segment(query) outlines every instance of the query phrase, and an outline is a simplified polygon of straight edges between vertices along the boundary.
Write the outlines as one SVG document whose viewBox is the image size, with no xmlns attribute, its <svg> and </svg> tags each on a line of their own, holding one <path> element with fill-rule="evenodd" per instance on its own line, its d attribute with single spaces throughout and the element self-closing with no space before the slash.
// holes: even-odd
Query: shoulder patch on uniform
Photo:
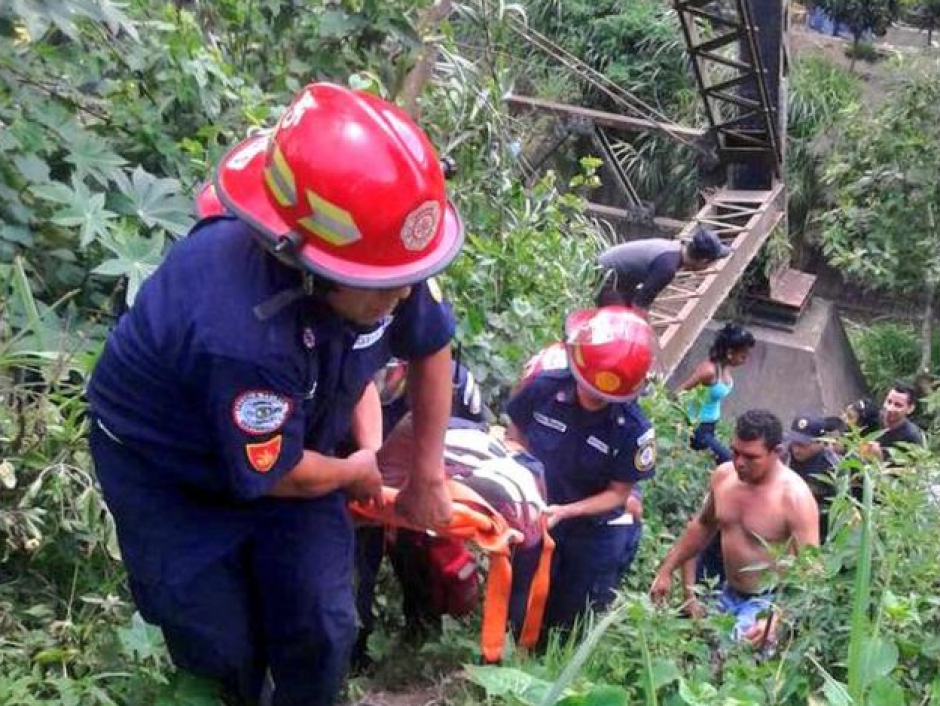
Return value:
<svg viewBox="0 0 940 706">
<path fill-rule="evenodd" d="M 591 446 L 605 455 L 609 455 L 610 449 L 609 445 L 593 435 L 589 435 L 586 441 L 587 445 Z"/>
<path fill-rule="evenodd" d="M 247 457 L 251 466 L 258 472 L 264 474 L 271 470 L 278 460 L 282 447 L 282 436 L 280 434 L 264 442 L 253 444 L 247 444 L 245 448 Z"/>
<path fill-rule="evenodd" d="M 651 427 L 640 436 L 637 440 L 637 445 L 640 446 L 653 443 L 655 440 L 655 428 Z"/>
<path fill-rule="evenodd" d="M 633 466 L 639 473 L 649 473 L 656 464 L 656 444 L 655 440 L 651 438 L 647 443 L 640 445 L 633 457 Z"/>
<path fill-rule="evenodd" d="M 533 415 L 534 420 L 540 424 L 547 427 L 563 433 L 567 430 L 567 425 L 563 422 L 539 412 L 535 412 Z"/>
<path fill-rule="evenodd" d="M 237 427 L 249 435 L 263 435 L 271 433 L 281 428 L 288 418 L 293 408 L 293 402 L 288 398 L 270 391 L 262 390 L 249 390 L 239 395 L 232 404 L 232 414 L 233 420 Z"/>
</svg>

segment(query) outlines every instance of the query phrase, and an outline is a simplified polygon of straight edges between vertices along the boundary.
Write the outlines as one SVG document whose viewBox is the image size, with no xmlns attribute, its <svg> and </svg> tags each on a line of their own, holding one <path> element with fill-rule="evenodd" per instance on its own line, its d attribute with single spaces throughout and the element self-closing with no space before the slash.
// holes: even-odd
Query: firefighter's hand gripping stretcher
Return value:
<svg viewBox="0 0 940 706">
<path fill-rule="evenodd" d="M 395 511 L 395 500 L 406 478 L 413 440 L 410 416 L 406 417 L 389 436 L 378 457 L 384 485 L 381 503 L 351 502 L 350 507 L 355 517 L 361 521 L 430 532 L 457 540 L 473 543 L 489 556 L 489 572 L 483 608 L 482 649 L 484 658 L 491 662 L 499 660 L 503 650 L 512 584 L 511 554 L 515 547 L 530 549 L 542 543 L 539 566 L 529 592 L 525 622 L 519 638 L 521 646 L 532 647 L 537 643 L 548 592 L 551 557 L 554 543 L 547 530 L 544 500 L 533 472 L 514 457 L 501 442 L 478 428 L 453 428 L 448 430 L 445 442 L 445 464 L 449 478 L 447 484 L 454 508 L 453 517 L 447 525 L 432 528 L 416 527 Z"/>
</svg>

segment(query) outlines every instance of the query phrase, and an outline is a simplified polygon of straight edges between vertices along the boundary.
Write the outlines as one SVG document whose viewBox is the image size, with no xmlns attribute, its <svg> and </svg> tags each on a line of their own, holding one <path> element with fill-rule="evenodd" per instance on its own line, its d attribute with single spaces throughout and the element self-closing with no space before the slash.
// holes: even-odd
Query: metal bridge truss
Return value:
<svg viewBox="0 0 940 706">
<path fill-rule="evenodd" d="M 537 32 L 521 26 L 513 27 L 519 35 L 608 96 L 629 115 L 620 115 L 517 95 L 505 99 L 513 109 L 543 111 L 558 116 L 564 124 L 546 153 L 538 158 L 539 166 L 575 131 L 590 137 L 609 165 L 629 207 L 625 209 L 588 203 L 588 214 L 601 218 L 646 221 L 649 215 L 613 152 L 605 130 L 633 131 L 652 130 L 664 132 L 706 158 L 712 154 L 711 141 L 722 164 L 762 164 L 779 179 L 782 152 L 775 127 L 777 123 L 761 59 L 750 3 L 762 0 L 673 0 L 710 127 L 708 132 L 675 124 Z M 681 272 L 654 302 L 649 317 L 660 341 L 659 371 L 671 375 L 778 224 L 785 223 L 786 198 L 784 185 L 776 180 L 770 189 L 747 191 L 724 188 L 704 194 L 704 205 L 689 223 L 658 217 L 651 219 L 660 228 L 675 232 L 678 239 L 688 239 L 700 224 L 714 231 L 733 251 L 729 257 L 700 273 Z"/>
<path fill-rule="evenodd" d="M 777 123 L 757 42 L 757 33 L 749 0 L 674 0 L 673 4 L 678 14 L 696 81 L 705 106 L 707 118 L 716 140 L 719 157 L 725 162 L 741 162 L 767 159 L 778 174 L 782 162 L 781 149 L 775 128 Z"/>
</svg>

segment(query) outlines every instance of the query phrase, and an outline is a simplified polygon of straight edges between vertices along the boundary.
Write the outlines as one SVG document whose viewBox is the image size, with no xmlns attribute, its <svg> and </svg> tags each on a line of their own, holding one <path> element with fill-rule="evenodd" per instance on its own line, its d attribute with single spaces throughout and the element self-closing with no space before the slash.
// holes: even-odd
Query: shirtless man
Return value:
<svg viewBox="0 0 940 706">
<path fill-rule="evenodd" d="M 807 545 L 819 546 L 818 507 L 810 489 L 800 476 L 781 462 L 779 457 L 783 434 L 781 422 L 771 412 L 753 409 L 738 418 L 731 444 L 732 461 L 720 465 L 713 474 L 708 495 L 702 508 L 690 522 L 659 568 L 650 590 L 651 598 L 660 603 L 669 593 L 674 572 L 703 549 L 719 529 L 726 577 L 717 606 L 720 611 L 730 613 L 736 618 L 733 636 L 760 647 L 775 642 L 776 621 L 771 610 L 775 570 L 748 568 L 771 564 L 772 558 L 764 545 L 786 546 L 792 553 Z M 692 583 L 684 586 L 689 613 L 700 614 Z"/>
</svg>

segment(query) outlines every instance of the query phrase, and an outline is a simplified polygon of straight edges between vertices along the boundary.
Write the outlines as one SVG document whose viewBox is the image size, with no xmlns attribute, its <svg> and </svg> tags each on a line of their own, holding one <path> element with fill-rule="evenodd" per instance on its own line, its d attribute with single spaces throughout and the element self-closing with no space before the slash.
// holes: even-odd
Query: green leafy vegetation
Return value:
<svg viewBox="0 0 940 706">
<path fill-rule="evenodd" d="M 935 173 L 940 151 L 940 68 L 935 61 L 911 68 L 882 107 L 870 116 L 858 110 L 844 125 L 840 142 L 828 160 L 824 183 L 829 190 L 831 207 L 820 216 L 823 249 L 828 259 L 846 275 L 867 286 L 922 299 L 923 308 L 922 354 L 918 369 L 927 370 L 931 365 L 930 344 L 934 302 L 940 270 L 938 247 L 940 241 L 940 188 Z"/>
<path fill-rule="evenodd" d="M 827 139 L 831 141 L 835 128 L 843 119 L 857 112 L 861 99 L 861 83 L 854 75 L 821 57 L 809 55 L 794 61 L 790 74 L 790 92 L 788 106 L 788 145 L 787 162 L 788 212 L 790 231 L 797 234 L 806 231 L 811 214 L 822 206 L 824 193 L 821 183 L 822 161 L 822 147 Z"/>
<path fill-rule="evenodd" d="M 522 18 L 673 119 L 696 124 L 698 109 L 674 16 L 658 1 L 460 3 L 453 18 L 430 31 L 416 29 L 428 1 L 146 0 L 20 0 L 0 5 L 0 182 L 0 701 L 9 706 L 66 705 L 200 706 L 219 703 L 211 685 L 174 671 L 158 631 L 136 615 L 125 584 L 112 522 L 96 488 L 87 447 L 83 390 L 116 309 L 132 302 L 141 283 L 193 221 L 192 195 L 224 151 L 249 130 L 271 126 L 292 92 L 313 78 L 331 80 L 398 97 L 428 33 L 444 40 L 433 78 L 420 95 L 421 120 L 442 153 L 455 159 L 460 171 L 450 187 L 469 228 L 465 253 L 442 279 L 460 317 L 459 341 L 493 400 L 513 381 L 524 358 L 559 336 L 565 313 L 591 299 L 599 235 L 581 211 L 580 197 L 598 185 L 598 161 L 569 152 L 557 173 L 525 175 L 520 160 L 541 126 L 508 114 L 499 99 L 515 86 L 573 100 L 598 98 L 530 51 L 511 29 Z M 729 642 L 727 620 L 717 615 L 698 623 L 652 607 L 644 595 L 655 566 L 701 500 L 711 464 L 686 446 L 690 430 L 681 405 L 659 390 L 644 402 L 658 430 L 660 471 L 645 495 L 646 536 L 617 608 L 536 655 L 513 654 L 502 667 L 461 667 L 477 661 L 476 625 L 447 620 L 442 633 L 406 650 L 394 589 L 382 593 L 383 620 L 369 645 L 381 668 L 351 680 L 351 697 L 388 684 L 437 681 L 443 702 L 596 706 L 619 704 L 939 704 L 940 563 L 930 539 L 940 528 L 927 488 L 936 481 L 937 459 L 925 451 L 891 474 L 850 457 L 840 478 L 831 543 L 793 563 L 783 597 L 788 633 L 777 655 L 766 659 Z M 790 121 L 800 186 L 804 223 L 816 207 L 818 140 L 837 124 L 849 123 L 827 181 L 840 208 L 824 218 L 829 253 L 850 274 L 865 248 L 877 253 L 878 286 L 921 292 L 935 258 L 930 203 L 936 204 L 936 82 L 912 83 L 868 123 L 852 108 L 861 100 L 855 79 L 819 61 L 799 61 L 795 68 Z M 616 145 L 643 198 L 677 214 L 694 204 L 695 168 L 687 148 L 645 135 Z M 861 360 L 873 382 L 887 380 L 919 366 L 911 332 L 869 336 Z M 850 499 L 848 475 L 869 478 L 863 504 Z"/>
</svg>

